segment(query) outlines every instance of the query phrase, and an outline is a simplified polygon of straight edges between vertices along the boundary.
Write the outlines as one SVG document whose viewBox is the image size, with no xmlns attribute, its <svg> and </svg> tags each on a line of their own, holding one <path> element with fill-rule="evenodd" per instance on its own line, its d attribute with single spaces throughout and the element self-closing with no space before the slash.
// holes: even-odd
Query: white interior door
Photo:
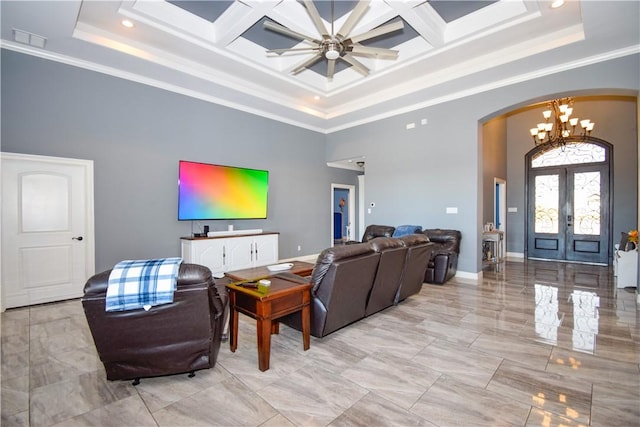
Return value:
<svg viewBox="0 0 640 427">
<path fill-rule="evenodd" d="M 342 189 L 348 191 L 348 216 L 342 226 L 347 228 L 345 234 L 348 240 L 358 239 L 353 235 L 354 231 L 356 214 L 355 210 L 355 191 L 356 187 L 353 185 L 331 183 L 331 201 L 330 205 L 331 211 L 331 246 L 334 246 L 334 215 L 333 217 L 335 204 L 334 195 L 336 189 Z"/>
<path fill-rule="evenodd" d="M 94 272 L 93 184 L 93 161 L 6 153 L 2 153 L 2 298 L 3 308 L 9 308 L 73 298 L 82 296 L 84 283 Z"/>
</svg>

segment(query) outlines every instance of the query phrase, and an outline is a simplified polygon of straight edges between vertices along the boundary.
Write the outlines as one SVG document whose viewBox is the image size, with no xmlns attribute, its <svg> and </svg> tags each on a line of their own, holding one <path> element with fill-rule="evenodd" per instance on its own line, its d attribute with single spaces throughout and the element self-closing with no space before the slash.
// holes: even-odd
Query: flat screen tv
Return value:
<svg viewBox="0 0 640 427">
<path fill-rule="evenodd" d="M 178 209 L 178 220 L 185 220 L 252 219 L 263 219 L 267 217 L 268 171 L 186 161 L 179 161 Z"/>
</svg>

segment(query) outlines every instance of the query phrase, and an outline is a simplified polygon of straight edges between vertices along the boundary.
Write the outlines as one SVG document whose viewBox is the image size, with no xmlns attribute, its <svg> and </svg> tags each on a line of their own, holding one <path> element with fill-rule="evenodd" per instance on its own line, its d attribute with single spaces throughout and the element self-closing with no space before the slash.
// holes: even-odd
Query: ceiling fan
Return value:
<svg viewBox="0 0 640 427">
<path fill-rule="evenodd" d="M 266 20 L 263 28 L 310 43 L 312 46 L 305 48 L 296 48 L 274 49 L 267 50 L 267 54 L 299 54 L 308 52 L 314 55 L 293 68 L 291 72 L 295 75 L 310 67 L 323 58 L 327 60 L 327 80 L 332 80 L 335 72 L 336 60 L 342 60 L 348 63 L 357 71 L 367 77 L 370 70 L 363 64 L 355 58 L 355 56 L 370 57 L 393 60 L 398 58 L 398 50 L 365 46 L 361 45 L 360 42 L 391 33 L 403 29 L 404 25 L 402 20 L 389 23 L 376 28 L 359 35 L 349 35 L 352 30 L 365 13 L 369 5 L 368 1 L 359 1 L 340 29 L 334 33 L 334 1 L 331 2 L 331 31 L 328 31 L 317 9 L 312 0 L 302 0 L 315 27 L 321 35 L 323 39 L 317 39 L 290 29 L 272 21 Z"/>
</svg>

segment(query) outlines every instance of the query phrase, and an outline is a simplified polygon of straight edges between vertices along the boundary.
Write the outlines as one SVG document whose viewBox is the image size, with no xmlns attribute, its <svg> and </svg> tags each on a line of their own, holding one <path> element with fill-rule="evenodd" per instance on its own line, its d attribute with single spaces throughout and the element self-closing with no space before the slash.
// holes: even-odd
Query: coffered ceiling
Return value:
<svg viewBox="0 0 640 427">
<path fill-rule="evenodd" d="M 347 62 L 338 59 L 333 79 L 327 79 L 327 59 L 321 58 L 299 73 L 291 72 L 314 55 L 307 51 L 297 54 L 267 54 L 268 49 L 310 47 L 309 42 L 263 28 L 265 21 L 274 22 L 311 39 L 323 39 L 301 0 L 187 1 L 135 0 L 115 1 L 2 1 L 2 47 L 144 83 L 321 132 L 333 131 L 530 78 L 639 52 L 638 1 L 569 1 L 559 9 L 551 9 L 549 1 L 372 0 L 349 34 L 357 36 L 390 22 L 402 21 L 404 29 L 360 42 L 365 46 L 398 50 L 398 59 L 357 57 L 369 71 L 366 75 Z M 313 1 L 329 34 L 342 27 L 358 1 Z M 121 25 L 124 18 L 134 23 L 132 29 Z"/>
</svg>

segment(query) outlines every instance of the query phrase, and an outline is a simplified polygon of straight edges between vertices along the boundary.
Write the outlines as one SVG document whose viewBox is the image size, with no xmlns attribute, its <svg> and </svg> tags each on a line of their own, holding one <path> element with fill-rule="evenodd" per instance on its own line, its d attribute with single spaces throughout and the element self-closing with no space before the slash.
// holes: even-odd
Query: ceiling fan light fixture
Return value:
<svg viewBox="0 0 640 427">
<path fill-rule="evenodd" d="M 334 45 L 331 45 L 325 53 L 325 58 L 329 60 L 333 60 L 337 59 L 340 55 L 339 51 L 338 51 Z"/>
<path fill-rule="evenodd" d="M 318 39 L 295 31 L 269 20 L 265 20 L 263 25 L 265 29 L 272 31 L 310 43 L 314 47 L 306 48 L 296 48 L 270 49 L 266 52 L 279 54 L 286 53 L 298 53 L 302 51 L 316 52 L 309 59 L 290 71 L 294 76 L 325 58 L 327 62 L 327 71 L 326 76 L 328 81 L 332 81 L 336 70 L 336 63 L 338 59 L 344 61 L 356 71 L 366 76 L 370 73 L 369 68 L 357 60 L 354 56 L 374 57 L 380 59 L 396 60 L 398 56 L 398 51 L 385 48 L 380 48 L 360 45 L 360 42 L 374 38 L 384 36 L 392 32 L 404 29 L 404 24 L 401 19 L 375 28 L 355 36 L 349 34 L 353 28 L 366 12 L 370 1 L 359 1 L 349 16 L 338 32 L 334 32 L 334 16 L 333 12 L 334 0 L 331 0 L 331 32 L 328 31 L 315 5 L 313 0 L 302 0 L 307 12 L 318 32 L 323 38 Z"/>
</svg>

